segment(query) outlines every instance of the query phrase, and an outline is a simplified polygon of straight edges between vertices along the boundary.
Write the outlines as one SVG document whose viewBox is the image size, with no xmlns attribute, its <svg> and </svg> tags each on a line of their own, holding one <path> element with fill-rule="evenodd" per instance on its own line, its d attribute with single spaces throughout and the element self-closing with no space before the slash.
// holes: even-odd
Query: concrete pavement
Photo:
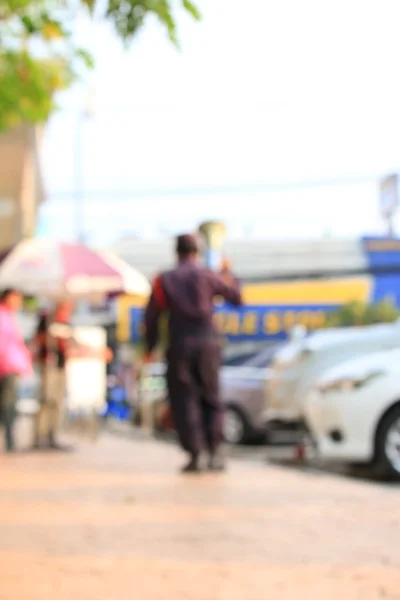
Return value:
<svg viewBox="0 0 400 600">
<path fill-rule="evenodd" d="M 96 445 L 81 444 L 78 452 L 70 455 L 39 454 L 10 456 L 0 455 L 0 600 L 210 600 L 275 600 L 279 599 L 340 600 L 400 599 L 400 550 L 399 487 L 362 482 L 319 473 L 298 472 L 273 466 L 233 462 L 227 475 L 181 476 L 176 473 L 182 457 L 175 447 L 159 442 L 125 440 L 105 435 Z"/>
</svg>

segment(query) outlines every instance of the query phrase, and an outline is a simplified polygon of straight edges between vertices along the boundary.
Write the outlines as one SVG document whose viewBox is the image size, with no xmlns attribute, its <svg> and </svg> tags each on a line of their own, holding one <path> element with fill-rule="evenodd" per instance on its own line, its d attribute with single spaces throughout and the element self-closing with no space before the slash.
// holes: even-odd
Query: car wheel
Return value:
<svg viewBox="0 0 400 600">
<path fill-rule="evenodd" d="M 248 426 L 245 417 L 239 410 L 234 407 L 227 407 L 224 416 L 223 433 L 225 442 L 234 445 L 244 444 L 248 437 Z"/>
<path fill-rule="evenodd" d="M 375 470 L 378 475 L 394 478 L 400 480 L 400 406 L 397 406 L 384 417 L 378 429 L 376 440 L 375 466 Z"/>
</svg>

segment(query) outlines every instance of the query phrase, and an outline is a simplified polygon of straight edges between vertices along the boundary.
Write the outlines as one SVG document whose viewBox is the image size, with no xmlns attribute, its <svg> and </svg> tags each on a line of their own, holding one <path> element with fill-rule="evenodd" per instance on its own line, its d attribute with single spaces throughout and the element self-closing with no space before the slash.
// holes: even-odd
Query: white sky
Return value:
<svg viewBox="0 0 400 600">
<path fill-rule="evenodd" d="M 400 51 L 399 21 L 400 2 L 393 0 L 197 0 L 205 18 L 198 24 L 183 15 L 179 22 L 182 52 L 171 47 L 157 24 L 151 22 L 127 52 L 105 25 L 80 23 L 79 37 L 92 48 L 98 64 L 89 84 L 95 88 L 95 117 L 78 129 L 77 112 L 85 101 L 86 91 L 80 88 L 63 99 L 64 110 L 54 117 L 48 131 L 45 152 L 45 169 L 50 201 L 44 212 L 53 232 L 68 237 L 74 234 L 74 203 L 76 180 L 74 153 L 80 147 L 85 195 L 85 227 L 95 241 L 102 242 L 133 231 L 154 238 L 162 228 L 167 232 L 192 228 L 203 218 L 225 218 L 232 236 L 251 235 L 259 237 L 316 236 L 329 229 L 334 235 L 351 236 L 380 229 L 376 177 L 400 167 L 400 88 L 398 70 Z M 280 184 L 351 178 L 367 179 L 357 184 L 279 189 Z M 76 144 L 79 130 L 81 145 Z"/>
</svg>

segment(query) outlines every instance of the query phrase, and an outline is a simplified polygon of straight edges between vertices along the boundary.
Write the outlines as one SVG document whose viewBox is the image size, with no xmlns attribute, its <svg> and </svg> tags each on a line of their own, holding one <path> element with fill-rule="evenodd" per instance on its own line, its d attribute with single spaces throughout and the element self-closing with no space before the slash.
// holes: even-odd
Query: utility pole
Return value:
<svg viewBox="0 0 400 600">
<path fill-rule="evenodd" d="M 387 233 L 388 237 L 394 237 L 395 233 L 394 230 L 393 215 L 389 215 L 387 219 Z"/>
<path fill-rule="evenodd" d="M 94 114 L 92 103 L 93 92 L 89 91 L 84 105 L 79 109 L 76 120 L 75 144 L 74 161 L 74 172 L 75 186 L 74 197 L 75 219 L 75 232 L 76 242 L 84 244 L 86 241 L 85 204 L 85 148 L 84 144 L 85 138 L 85 125 L 88 119 L 92 118 Z"/>
<path fill-rule="evenodd" d="M 75 214 L 75 231 L 76 241 L 79 243 L 85 243 L 85 231 L 84 198 L 85 194 L 84 185 L 84 172 L 83 157 L 84 153 L 83 144 L 84 115 L 80 109 L 77 116 L 76 125 L 75 143 L 74 164 L 75 192 L 74 202 Z"/>
<path fill-rule="evenodd" d="M 394 237 L 395 233 L 394 228 L 394 216 L 398 207 L 399 199 L 399 195 L 398 190 L 399 186 L 398 173 L 393 173 L 380 180 L 380 207 L 382 216 L 385 221 L 387 228 L 387 233 L 388 237 Z"/>
</svg>

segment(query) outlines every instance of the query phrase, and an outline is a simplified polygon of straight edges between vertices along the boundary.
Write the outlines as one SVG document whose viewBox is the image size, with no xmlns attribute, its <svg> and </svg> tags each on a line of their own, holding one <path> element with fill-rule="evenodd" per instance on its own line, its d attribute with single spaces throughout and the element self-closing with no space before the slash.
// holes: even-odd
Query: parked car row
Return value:
<svg viewBox="0 0 400 600">
<path fill-rule="evenodd" d="M 371 464 L 380 473 L 400 477 L 400 322 L 361 327 L 320 330 L 277 345 L 269 346 L 254 353 L 231 359 L 221 370 L 222 397 L 226 409 L 224 435 L 227 443 L 238 444 L 260 438 L 272 431 L 299 430 L 311 439 L 319 455 L 325 460 Z M 151 379 L 156 393 L 154 404 L 154 422 L 158 429 L 167 427 L 165 419 L 166 397 L 164 364 L 149 366 L 147 385 Z M 137 414 L 137 423 L 142 418 L 140 409 Z"/>
<path fill-rule="evenodd" d="M 326 460 L 369 464 L 382 474 L 400 477 L 400 322 L 393 324 L 375 325 L 364 327 L 318 331 L 295 343 L 289 342 L 276 353 L 269 370 L 265 419 L 267 429 L 274 428 L 297 428 L 308 433 L 321 457 Z"/>
</svg>

